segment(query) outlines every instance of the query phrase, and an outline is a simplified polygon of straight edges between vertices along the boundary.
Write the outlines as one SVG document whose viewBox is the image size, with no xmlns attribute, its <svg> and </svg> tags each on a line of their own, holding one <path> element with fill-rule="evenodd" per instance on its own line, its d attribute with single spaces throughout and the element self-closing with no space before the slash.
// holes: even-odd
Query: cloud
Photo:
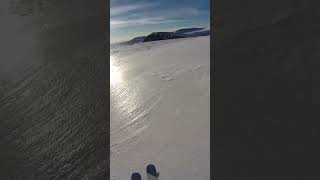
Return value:
<svg viewBox="0 0 320 180">
<path fill-rule="evenodd" d="M 132 26 L 139 26 L 157 24 L 172 23 L 191 20 L 190 18 L 201 15 L 203 11 L 195 7 L 182 6 L 178 7 L 161 8 L 155 7 L 160 4 L 152 3 L 135 3 L 131 4 L 116 6 L 111 8 L 111 12 L 110 13 L 111 17 L 110 22 L 111 29 L 125 28 Z"/>
<path fill-rule="evenodd" d="M 172 9 L 161 11 L 159 11 L 159 13 L 164 14 L 169 17 L 173 17 L 190 16 L 196 16 L 201 14 L 202 13 L 199 9 L 190 7 L 182 7 L 178 9 Z"/>
<path fill-rule="evenodd" d="M 185 20 L 170 19 L 160 18 L 138 18 L 140 19 L 126 20 L 111 20 L 110 23 L 111 28 L 115 29 L 118 28 L 128 27 L 130 26 L 145 25 L 160 24 L 169 23 L 185 21 Z"/>
<path fill-rule="evenodd" d="M 119 6 L 113 7 L 111 7 L 110 11 L 110 15 L 112 16 L 116 16 L 125 14 L 130 12 L 139 10 L 154 6 L 157 4 L 151 3 L 145 3 L 143 4 L 132 4 Z"/>
</svg>

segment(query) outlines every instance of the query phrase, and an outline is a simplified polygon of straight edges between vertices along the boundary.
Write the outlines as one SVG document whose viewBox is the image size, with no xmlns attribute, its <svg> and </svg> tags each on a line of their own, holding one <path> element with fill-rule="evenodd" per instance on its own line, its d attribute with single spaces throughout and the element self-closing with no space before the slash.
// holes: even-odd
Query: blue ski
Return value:
<svg viewBox="0 0 320 180">
<path fill-rule="evenodd" d="M 158 180 L 159 174 L 156 170 L 155 166 L 153 164 L 149 164 L 151 165 L 148 165 L 146 169 L 147 173 L 147 180 Z"/>
<path fill-rule="evenodd" d="M 131 180 L 141 180 L 141 175 L 138 173 L 136 172 L 131 175 Z"/>
</svg>

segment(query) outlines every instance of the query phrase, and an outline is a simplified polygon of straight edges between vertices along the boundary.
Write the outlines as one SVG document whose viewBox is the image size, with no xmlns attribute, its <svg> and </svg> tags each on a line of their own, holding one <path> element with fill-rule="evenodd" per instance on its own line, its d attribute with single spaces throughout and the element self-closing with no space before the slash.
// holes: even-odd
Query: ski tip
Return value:
<svg viewBox="0 0 320 180">
<path fill-rule="evenodd" d="M 136 172 L 131 175 L 131 180 L 141 180 L 141 175 L 138 173 Z"/>
<path fill-rule="evenodd" d="M 158 176 L 158 174 L 154 165 L 153 164 L 149 164 L 147 167 L 147 174 L 149 174 L 156 177 Z"/>
</svg>

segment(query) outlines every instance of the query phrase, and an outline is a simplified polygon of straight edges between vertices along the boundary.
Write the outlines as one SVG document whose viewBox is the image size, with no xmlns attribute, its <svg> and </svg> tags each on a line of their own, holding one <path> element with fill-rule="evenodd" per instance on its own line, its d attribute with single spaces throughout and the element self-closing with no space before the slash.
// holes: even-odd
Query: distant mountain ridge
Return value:
<svg viewBox="0 0 320 180">
<path fill-rule="evenodd" d="M 145 38 L 144 38 L 143 42 L 154 41 L 161 40 L 172 39 L 183 38 L 183 36 L 174 32 L 154 32 L 152 33 Z"/>
<path fill-rule="evenodd" d="M 131 40 L 126 42 L 128 44 L 133 44 L 141 42 L 145 39 L 146 36 L 138 36 L 140 37 L 136 37 L 132 39 Z"/>
<path fill-rule="evenodd" d="M 208 28 L 184 28 L 171 32 L 153 32 L 150 34 L 146 36 L 142 36 L 136 37 L 128 41 L 117 43 L 117 45 L 129 45 L 151 41 L 156 41 L 170 39 L 174 39 L 190 37 L 205 36 L 210 35 L 210 29 Z"/>
</svg>

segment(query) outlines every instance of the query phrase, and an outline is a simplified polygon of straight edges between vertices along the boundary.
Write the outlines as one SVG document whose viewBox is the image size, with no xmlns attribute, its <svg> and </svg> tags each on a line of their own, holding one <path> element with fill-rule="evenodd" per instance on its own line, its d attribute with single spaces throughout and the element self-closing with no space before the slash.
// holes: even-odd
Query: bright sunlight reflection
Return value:
<svg viewBox="0 0 320 180">
<path fill-rule="evenodd" d="M 115 62 L 113 61 L 115 61 L 113 56 L 110 56 L 110 84 L 113 85 L 118 83 L 122 81 L 122 75 L 119 69 L 120 68 L 114 65 Z"/>
</svg>

